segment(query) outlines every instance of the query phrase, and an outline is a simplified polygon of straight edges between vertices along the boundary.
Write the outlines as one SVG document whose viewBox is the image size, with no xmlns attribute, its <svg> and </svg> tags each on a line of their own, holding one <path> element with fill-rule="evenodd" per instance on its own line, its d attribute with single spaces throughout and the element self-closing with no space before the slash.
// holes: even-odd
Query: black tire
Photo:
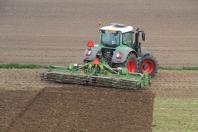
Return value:
<svg viewBox="0 0 198 132">
<path fill-rule="evenodd" d="M 127 59 L 124 61 L 126 62 L 120 63 L 115 64 L 115 67 L 123 67 L 127 68 L 129 72 L 137 72 L 138 70 L 138 62 L 135 54 L 133 53 L 129 53 Z M 131 61 L 133 61 L 133 63 L 134 64 L 130 65 Z M 132 66 L 133 65 L 133 67 L 129 68 L 128 66 Z"/>
<path fill-rule="evenodd" d="M 139 68 L 138 68 L 140 73 L 147 72 L 148 72 L 148 73 L 150 77 L 154 77 L 156 75 L 158 68 L 158 62 L 155 57 L 154 57 L 151 55 L 147 55 L 143 57 L 142 58 L 139 64 Z"/>
</svg>

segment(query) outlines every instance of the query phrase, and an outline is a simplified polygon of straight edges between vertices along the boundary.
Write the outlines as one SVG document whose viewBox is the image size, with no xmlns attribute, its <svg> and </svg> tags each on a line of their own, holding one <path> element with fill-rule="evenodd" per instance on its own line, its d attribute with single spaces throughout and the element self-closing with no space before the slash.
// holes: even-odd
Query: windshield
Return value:
<svg viewBox="0 0 198 132">
<path fill-rule="evenodd" d="M 120 37 L 119 33 L 112 33 L 108 32 L 104 31 L 106 32 L 102 32 L 102 36 L 101 43 L 105 46 L 115 47 L 119 45 L 119 35 Z"/>
</svg>

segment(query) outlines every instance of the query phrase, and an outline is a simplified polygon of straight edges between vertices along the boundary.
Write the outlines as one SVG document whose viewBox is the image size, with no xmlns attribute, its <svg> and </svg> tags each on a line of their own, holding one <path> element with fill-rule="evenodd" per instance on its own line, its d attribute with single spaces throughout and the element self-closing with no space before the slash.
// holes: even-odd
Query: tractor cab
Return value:
<svg viewBox="0 0 198 132">
<path fill-rule="evenodd" d="M 100 28 L 99 33 L 100 31 L 100 41 L 99 43 L 103 46 L 101 47 L 110 48 L 115 48 L 119 46 L 122 46 L 131 48 L 135 50 L 137 54 L 141 52 L 141 43 L 139 41 L 139 33 L 142 32 L 142 40 L 145 41 L 145 35 L 144 31 L 139 31 L 139 28 L 134 31 L 132 26 L 126 26 L 123 24 L 113 23 L 109 26 L 107 26 Z M 135 39 L 132 38 L 135 37 Z"/>
<path fill-rule="evenodd" d="M 100 38 L 101 38 L 100 40 L 100 44 L 101 44 L 105 47 L 115 48 L 115 47 L 123 45 L 127 45 L 131 47 L 132 45 L 132 33 L 133 27 L 131 26 L 126 26 L 122 24 L 114 23 L 113 22 L 110 26 L 106 26 L 101 28 L 99 31 L 101 35 Z"/>
</svg>

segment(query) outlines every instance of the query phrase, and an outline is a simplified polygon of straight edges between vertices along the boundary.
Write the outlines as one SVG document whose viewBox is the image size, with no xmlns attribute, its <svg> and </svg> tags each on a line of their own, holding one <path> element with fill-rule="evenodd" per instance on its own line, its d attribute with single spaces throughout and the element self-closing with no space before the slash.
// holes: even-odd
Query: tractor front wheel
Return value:
<svg viewBox="0 0 198 132">
<path fill-rule="evenodd" d="M 138 64 L 136 56 L 134 53 L 130 53 L 125 61 L 126 62 L 120 63 L 115 64 L 115 67 L 126 67 L 127 68 L 129 72 L 137 72 L 138 67 L 137 69 L 138 65 Z"/>
<path fill-rule="evenodd" d="M 141 61 L 139 66 L 139 70 L 141 73 L 145 72 L 149 72 L 148 73 L 150 77 L 154 77 L 157 72 L 158 68 L 158 64 L 156 59 L 151 55 L 147 56 L 144 56 Z"/>
</svg>

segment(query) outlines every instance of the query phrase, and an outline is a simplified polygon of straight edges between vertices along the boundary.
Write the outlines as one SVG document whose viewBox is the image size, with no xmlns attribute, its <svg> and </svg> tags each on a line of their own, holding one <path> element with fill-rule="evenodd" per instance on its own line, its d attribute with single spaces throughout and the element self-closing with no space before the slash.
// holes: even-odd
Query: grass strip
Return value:
<svg viewBox="0 0 198 132">
<path fill-rule="evenodd" d="M 187 66 L 177 67 L 163 66 L 159 66 L 158 69 L 165 70 L 198 70 L 198 66 L 193 67 Z"/>
<path fill-rule="evenodd" d="M 164 98 L 156 97 L 155 100 L 154 104 L 153 121 L 153 128 L 152 126 L 153 132 L 198 132 L 198 111 L 197 113 L 198 107 L 198 98 Z"/>
<path fill-rule="evenodd" d="M 37 69 L 44 68 L 47 66 L 36 64 L 23 64 L 13 63 L 9 63 L 7 64 L 0 64 L 0 69 Z"/>
</svg>

